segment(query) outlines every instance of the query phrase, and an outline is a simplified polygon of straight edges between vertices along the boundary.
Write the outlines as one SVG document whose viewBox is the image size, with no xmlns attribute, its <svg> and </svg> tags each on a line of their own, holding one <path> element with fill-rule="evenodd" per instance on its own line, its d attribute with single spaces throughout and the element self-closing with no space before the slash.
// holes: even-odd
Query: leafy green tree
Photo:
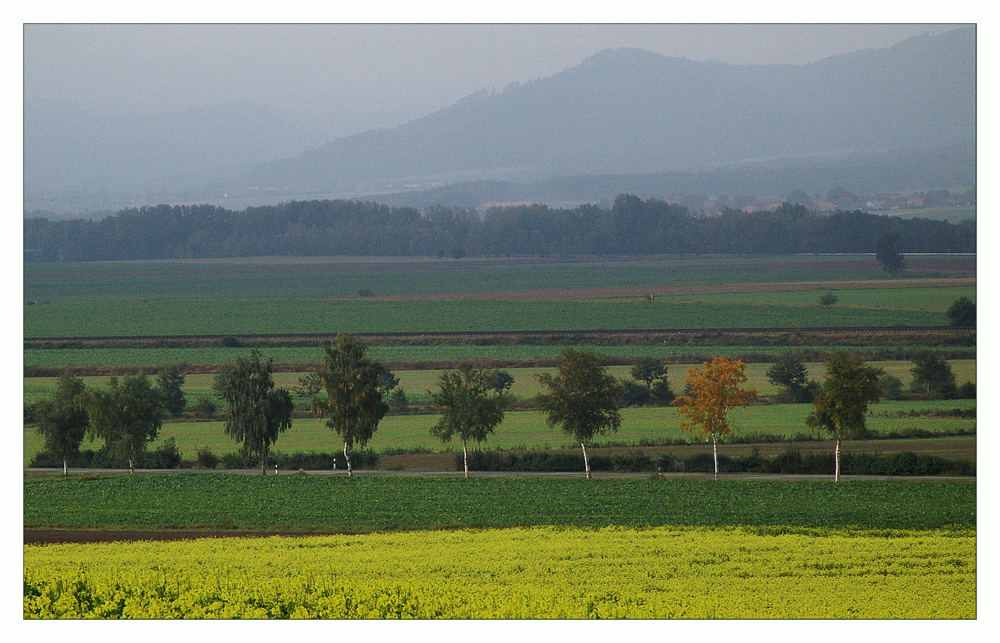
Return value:
<svg viewBox="0 0 1000 643">
<path fill-rule="evenodd" d="M 670 404 L 675 396 L 669 386 L 667 364 L 662 360 L 650 357 L 644 357 L 639 359 L 630 371 L 630 375 L 637 381 L 642 383 L 646 392 L 645 399 L 642 403 L 646 401 L 663 404 Z M 636 398 L 634 391 L 630 397 Z"/>
<path fill-rule="evenodd" d="M 621 425 L 620 409 L 623 403 L 624 393 L 623 387 L 608 373 L 600 357 L 591 351 L 577 351 L 566 347 L 562 353 L 562 360 L 554 374 L 542 373 L 536 376 L 546 390 L 537 397 L 539 408 L 546 413 L 546 421 L 549 426 L 560 426 L 563 431 L 576 439 L 582 447 L 587 480 L 592 478 L 586 447 L 595 435 L 618 431 Z"/>
<path fill-rule="evenodd" d="M 879 378 L 883 373 L 882 369 L 866 365 L 862 358 L 855 353 L 837 352 L 830 355 L 825 362 L 826 378 L 820 386 L 812 405 L 812 410 L 806 421 L 807 426 L 828 432 L 835 437 L 835 482 L 840 480 L 840 443 L 842 439 L 863 437 L 867 433 L 866 418 L 869 404 L 880 400 Z"/>
<path fill-rule="evenodd" d="M 464 362 L 459 365 L 457 369 L 443 372 L 440 377 L 439 390 L 431 393 L 433 403 L 442 408 L 442 416 L 431 429 L 431 434 L 446 442 L 456 436 L 461 440 L 463 448 L 465 478 L 469 478 L 467 443 L 471 440 L 481 443 L 493 432 L 503 419 L 506 396 L 496 385 L 496 370 L 473 368 L 471 364 Z"/>
<path fill-rule="evenodd" d="M 287 390 L 275 387 L 272 377 L 272 359 L 262 361 L 259 351 L 253 349 L 248 357 L 242 357 L 215 377 L 213 390 L 217 396 L 227 403 L 225 433 L 241 444 L 241 452 L 246 459 L 259 459 L 262 475 L 266 475 L 266 462 L 270 447 L 277 439 L 279 434 L 291 427 L 292 399 Z"/>
<path fill-rule="evenodd" d="M 152 386 L 145 375 L 123 377 L 120 383 L 117 377 L 111 377 L 107 390 L 97 389 L 90 391 L 86 400 L 85 407 L 90 418 L 90 435 L 104 440 L 106 448 L 112 456 L 127 459 L 130 471 L 134 473 L 134 461 L 149 442 L 156 438 L 165 413 L 161 393 Z"/>
<path fill-rule="evenodd" d="M 816 386 L 808 381 L 808 374 L 804 364 L 799 358 L 792 354 L 784 354 L 766 372 L 769 382 L 784 389 L 782 398 L 795 402 L 811 402 L 815 392 Z"/>
<path fill-rule="evenodd" d="M 914 366 L 911 371 L 913 379 L 911 387 L 914 392 L 923 394 L 925 399 L 949 399 L 954 398 L 957 390 L 955 377 L 949 364 L 941 357 L 928 351 L 913 360 Z"/>
<path fill-rule="evenodd" d="M 388 394 L 397 387 L 398 387 L 400 382 L 399 378 L 390 371 L 384 368 L 378 376 L 377 387 L 383 394 Z"/>
<path fill-rule="evenodd" d="M 902 254 L 898 249 L 899 233 L 886 233 L 879 238 L 876 243 L 876 259 L 880 267 L 892 276 L 898 275 L 903 271 L 905 262 Z"/>
<path fill-rule="evenodd" d="M 883 374 L 879 379 L 879 384 L 881 399 L 890 400 L 901 400 L 903 383 L 899 378 L 888 374 Z"/>
<path fill-rule="evenodd" d="M 947 312 L 951 325 L 958 326 L 974 327 L 976 324 L 976 305 L 967 297 L 963 296 L 956 300 L 949 308 Z"/>
<path fill-rule="evenodd" d="M 398 412 L 406 410 L 409 405 L 409 401 L 405 393 L 404 389 L 401 387 L 393 390 L 393 392 L 389 395 L 389 399 L 388 403 L 391 410 Z"/>
<path fill-rule="evenodd" d="M 173 365 L 160 371 L 157 376 L 157 385 L 163 399 L 165 409 L 172 417 L 177 417 L 182 414 L 187 402 L 182 387 L 186 377 L 182 374 L 179 366 Z"/>
<path fill-rule="evenodd" d="M 85 385 L 81 379 L 64 372 L 59 377 L 56 390 L 50 397 L 39 402 L 35 410 L 38 424 L 36 429 L 43 438 L 46 451 L 63 458 L 64 476 L 68 475 L 68 458 L 77 452 L 89 426 L 89 418 L 84 406 L 86 391 Z"/>
<path fill-rule="evenodd" d="M 490 387 L 499 394 L 505 393 L 510 390 L 514 382 L 514 378 L 509 372 L 501 370 L 490 370 Z"/>
<path fill-rule="evenodd" d="M 324 347 L 324 364 L 318 374 L 327 393 L 324 412 L 329 414 L 327 425 L 338 434 L 344 443 L 344 452 L 349 476 L 353 475 L 349 451 L 354 445 L 363 446 L 370 440 L 377 428 L 379 422 L 388 410 L 388 405 L 385 400 L 384 380 L 386 370 L 377 362 L 367 359 L 364 355 L 367 346 L 354 336 L 339 334 L 330 346 Z M 380 377 L 384 379 L 381 387 Z"/>
</svg>

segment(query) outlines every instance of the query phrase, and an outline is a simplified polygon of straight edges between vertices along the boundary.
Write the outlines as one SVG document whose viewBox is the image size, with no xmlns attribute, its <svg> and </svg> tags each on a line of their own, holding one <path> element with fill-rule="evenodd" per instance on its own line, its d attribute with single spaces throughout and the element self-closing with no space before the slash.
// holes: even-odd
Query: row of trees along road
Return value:
<svg viewBox="0 0 1000 643">
<path fill-rule="evenodd" d="M 40 405 L 38 431 L 44 436 L 46 449 L 63 457 L 65 475 L 68 457 L 77 451 L 85 433 L 103 439 L 111 452 L 128 460 L 131 472 L 135 456 L 156 436 L 165 413 L 166 394 L 151 386 L 145 375 L 111 379 L 107 390 L 87 391 L 81 379 L 63 373 L 54 394 Z M 324 365 L 312 375 L 318 384 L 312 407 L 328 418 L 327 424 L 343 442 L 349 477 L 353 475 L 349 450 L 368 444 L 389 407 L 385 398 L 398 381 L 379 363 L 365 357 L 366 345 L 353 336 L 340 335 L 324 351 Z M 566 348 L 555 372 L 536 375 L 544 390 L 537 399 L 548 425 L 562 430 L 581 445 L 587 479 L 592 477 L 586 448 L 597 435 L 618 431 L 622 421 L 620 410 L 626 398 L 625 386 L 610 375 L 597 353 Z M 263 360 L 256 349 L 216 376 L 214 390 L 227 404 L 225 432 L 240 443 L 245 459 L 259 459 L 263 475 L 270 447 L 291 425 L 292 400 L 288 391 L 274 386 L 271 359 Z M 465 364 L 441 374 L 438 391 L 430 394 L 443 413 L 430 432 L 446 442 L 456 437 L 462 442 L 465 474 L 468 478 L 468 441 L 484 442 L 502 422 L 513 379 L 506 373 Z M 835 438 L 835 480 L 839 481 L 840 440 L 864 436 L 868 404 L 880 400 L 879 369 L 867 366 L 857 354 L 838 352 L 826 359 L 826 381 L 817 385 L 807 425 L 828 432 Z M 685 393 L 672 401 L 682 416 L 681 429 L 713 443 L 714 477 L 718 475 L 717 443 L 733 431 L 728 416 L 730 409 L 747 405 L 756 398 L 756 390 L 741 388 L 747 379 L 744 362 L 719 356 L 688 370 Z M 636 377 L 645 374 L 649 388 L 662 379 L 665 388 L 665 373 L 643 367 L 635 371 Z M 802 374 L 792 368 L 789 381 L 801 386 Z"/>
</svg>

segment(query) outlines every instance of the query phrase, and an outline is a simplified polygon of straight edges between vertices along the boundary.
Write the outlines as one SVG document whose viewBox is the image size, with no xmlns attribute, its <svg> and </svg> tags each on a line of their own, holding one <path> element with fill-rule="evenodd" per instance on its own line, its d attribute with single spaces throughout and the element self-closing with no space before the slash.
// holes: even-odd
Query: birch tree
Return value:
<svg viewBox="0 0 1000 643">
<path fill-rule="evenodd" d="M 85 406 L 90 419 L 90 435 L 103 439 L 108 450 L 113 456 L 128 460 L 130 473 L 134 473 L 134 461 L 149 441 L 155 439 L 161 426 L 165 411 L 159 391 L 153 388 L 145 375 L 124 377 L 120 382 L 117 377 L 110 378 L 108 390 L 97 389 L 90 392 L 86 399 Z"/>
<path fill-rule="evenodd" d="M 884 373 L 882 369 L 865 365 L 863 359 L 855 353 L 838 352 L 829 356 L 825 362 L 826 378 L 821 385 L 812 405 L 812 411 L 805 421 L 808 426 L 824 430 L 835 437 L 835 482 L 840 480 L 840 443 L 843 439 L 863 437 L 867 431 L 866 418 L 869 403 L 876 402 L 880 399 L 879 377 Z"/>
<path fill-rule="evenodd" d="M 385 397 L 387 392 L 381 386 L 386 370 L 378 362 L 367 359 L 364 355 L 367 346 L 354 336 L 340 334 L 331 345 L 324 347 L 324 364 L 318 374 L 327 394 L 324 404 L 324 414 L 329 414 L 327 425 L 343 439 L 345 457 L 349 476 L 354 475 L 349 450 L 355 446 L 363 447 L 370 440 L 388 409 Z"/>
<path fill-rule="evenodd" d="M 503 392 L 511 385 L 494 370 L 474 368 L 468 363 L 461 363 L 458 368 L 441 374 L 439 391 L 430 393 L 433 403 L 441 407 L 443 412 L 442 417 L 431 429 L 431 433 L 446 442 L 456 436 L 462 441 L 464 464 L 464 477 L 469 478 L 467 442 L 471 440 L 481 443 L 490 435 L 503 420 L 507 397 Z"/>
<path fill-rule="evenodd" d="M 582 449 L 587 480 L 592 478 L 586 446 L 597 435 L 609 432 L 617 432 L 621 425 L 620 409 L 624 401 L 624 388 L 607 371 L 600 357 L 591 351 L 577 351 L 566 347 L 562 353 L 562 360 L 555 373 L 542 373 L 536 376 L 546 391 L 537 397 L 539 408 L 546 412 L 546 421 L 549 426 L 558 426 L 577 441 Z"/>
<path fill-rule="evenodd" d="M 258 350 L 252 350 L 249 357 L 238 358 L 235 364 L 216 376 L 214 384 L 215 393 L 227 403 L 226 423 L 224 429 L 227 435 L 242 443 L 241 452 L 248 459 L 260 459 L 261 475 L 266 475 L 266 462 L 270 447 L 277 439 L 279 434 L 290 428 L 293 405 L 290 393 L 283 388 L 276 388 L 272 378 L 272 360 L 262 361 Z"/>
<path fill-rule="evenodd" d="M 48 398 L 39 403 L 37 411 L 38 421 L 37 431 L 43 437 L 46 450 L 62 458 L 64 475 L 68 475 L 68 457 L 78 451 L 89 425 L 89 418 L 84 406 L 86 391 L 84 383 L 81 379 L 64 372 L 59 377 L 56 391 Z"/>
<path fill-rule="evenodd" d="M 680 423 L 680 428 L 697 436 L 711 439 L 713 447 L 714 479 L 718 479 L 718 466 L 717 443 L 733 432 L 727 416 L 732 408 L 745 406 L 756 397 L 756 390 L 739 388 L 747 380 L 744 361 L 730 360 L 722 356 L 716 356 L 709 362 L 704 362 L 701 368 L 695 367 L 688 369 L 686 382 L 688 393 L 673 400 L 680 414 L 689 419 Z"/>
</svg>

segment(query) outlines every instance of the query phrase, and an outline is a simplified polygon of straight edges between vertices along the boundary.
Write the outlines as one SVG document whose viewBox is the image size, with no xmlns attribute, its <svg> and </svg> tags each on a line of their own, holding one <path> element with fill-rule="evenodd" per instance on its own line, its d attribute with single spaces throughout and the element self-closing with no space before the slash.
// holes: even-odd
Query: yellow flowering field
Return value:
<svg viewBox="0 0 1000 643">
<path fill-rule="evenodd" d="M 486 530 L 424 531 L 335 536 L 201 539 L 191 541 L 24 546 L 24 618 L 30 618 L 840 618 L 976 618 L 976 547 L 974 530 L 894 531 L 725 527 L 589 528 L 535 527 Z"/>
</svg>

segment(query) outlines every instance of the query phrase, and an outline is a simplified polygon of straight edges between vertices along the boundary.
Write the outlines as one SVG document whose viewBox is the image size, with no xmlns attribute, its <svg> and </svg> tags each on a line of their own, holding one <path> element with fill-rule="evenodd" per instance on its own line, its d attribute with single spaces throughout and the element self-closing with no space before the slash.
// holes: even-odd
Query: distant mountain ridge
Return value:
<svg viewBox="0 0 1000 643">
<path fill-rule="evenodd" d="M 467 180 L 512 178 L 534 180 L 557 175 L 678 171 L 767 157 L 972 145 L 975 137 L 975 30 L 964 28 L 937 35 L 912 38 L 885 49 L 856 52 L 800 66 L 784 65 L 744 66 L 670 58 L 637 49 L 606 50 L 548 78 L 509 86 L 499 93 L 477 92 L 438 112 L 391 129 L 366 132 L 336 140 L 291 159 L 264 164 L 241 176 L 246 185 L 312 192 L 394 190 Z"/>
</svg>

